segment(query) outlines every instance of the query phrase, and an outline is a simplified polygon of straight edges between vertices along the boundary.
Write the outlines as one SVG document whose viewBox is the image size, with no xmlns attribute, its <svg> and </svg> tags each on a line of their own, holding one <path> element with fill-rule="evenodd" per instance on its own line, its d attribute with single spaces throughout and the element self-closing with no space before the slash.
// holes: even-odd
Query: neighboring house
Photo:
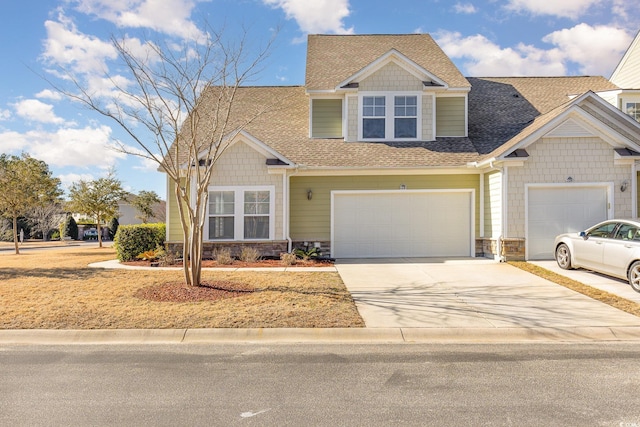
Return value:
<svg viewBox="0 0 640 427">
<path fill-rule="evenodd" d="M 137 210 L 130 202 L 137 196 L 133 194 L 129 194 L 127 199 L 118 202 L 118 207 L 119 211 L 118 222 L 121 225 L 141 224 L 142 220 L 139 218 L 140 214 Z M 148 223 L 165 222 L 166 214 L 166 201 L 161 201 L 160 203 L 154 204 L 153 208 L 154 216 L 148 219 Z"/>
<path fill-rule="evenodd" d="M 405 35 L 310 35 L 308 44 L 305 86 L 275 87 L 242 87 L 233 113 L 239 118 L 281 99 L 281 103 L 253 121 L 237 135 L 216 164 L 209 191 L 208 220 L 205 227 L 205 256 L 211 256 L 216 247 L 229 246 L 235 251 L 244 245 L 256 246 L 266 255 L 275 255 L 305 245 L 316 245 L 333 258 L 392 257 L 483 257 L 517 259 L 552 258 L 555 234 L 580 230 L 603 219 L 638 215 L 637 162 L 640 158 L 640 124 L 617 108 L 635 98 L 640 103 L 640 84 L 631 78 L 623 87 L 602 77 L 561 77 L 465 78 L 428 34 Z M 168 215 L 167 240 L 171 246 L 181 244 L 180 222 L 171 182 L 167 184 Z M 638 75 L 638 48 L 631 48 L 613 76 Z M 204 91 L 200 114 L 205 114 L 215 88 Z"/>
</svg>

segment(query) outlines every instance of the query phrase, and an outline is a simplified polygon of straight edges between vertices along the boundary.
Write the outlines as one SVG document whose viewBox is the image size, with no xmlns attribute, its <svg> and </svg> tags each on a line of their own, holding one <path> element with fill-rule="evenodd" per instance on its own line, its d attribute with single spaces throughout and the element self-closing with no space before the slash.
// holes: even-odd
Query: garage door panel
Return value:
<svg viewBox="0 0 640 427">
<path fill-rule="evenodd" d="M 607 202 L 607 187 L 603 186 L 573 187 L 556 187 L 528 188 L 527 252 L 527 259 L 553 259 L 553 241 L 558 234 L 581 231 L 596 223 L 607 219 Z"/>
<path fill-rule="evenodd" d="M 406 192 L 364 193 L 335 194 L 334 198 L 333 209 L 333 233 L 332 252 L 334 257 L 390 257 L 469 256 L 471 251 L 472 217 L 472 201 L 471 192 Z"/>
</svg>

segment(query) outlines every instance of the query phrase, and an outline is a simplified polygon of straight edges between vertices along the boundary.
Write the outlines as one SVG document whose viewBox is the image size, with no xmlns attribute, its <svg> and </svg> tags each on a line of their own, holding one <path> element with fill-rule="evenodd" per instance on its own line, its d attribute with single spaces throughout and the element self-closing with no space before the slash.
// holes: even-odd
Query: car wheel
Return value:
<svg viewBox="0 0 640 427">
<path fill-rule="evenodd" d="M 558 266 L 563 269 L 567 270 L 572 269 L 571 260 L 571 254 L 569 249 L 566 244 L 562 243 L 556 249 L 555 256 Z M 639 267 L 639 274 L 640 272 L 640 265 Z"/>
<path fill-rule="evenodd" d="M 629 270 L 628 277 L 629 282 L 633 290 L 640 293 L 640 261 L 635 261 L 631 266 Z"/>
</svg>

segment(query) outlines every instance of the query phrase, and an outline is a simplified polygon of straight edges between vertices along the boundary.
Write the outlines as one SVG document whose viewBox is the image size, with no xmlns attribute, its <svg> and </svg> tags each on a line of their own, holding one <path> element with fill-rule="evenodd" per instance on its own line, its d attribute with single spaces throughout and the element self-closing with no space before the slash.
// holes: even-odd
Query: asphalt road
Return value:
<svg viewBox="0 0 640 427">
<path fill-rule="evenodd" d="M 640 343 L 573 344 L 466 345 L 284 345 L 244 344 L 222 345 L 60 346 L 0 346 L 0 425 L 23 426 L 56 425 L 161 425 L 362 426 L 428 425 L 433 426 L 487 425 L 548 426 L 640 426 Z"/>
</svg>

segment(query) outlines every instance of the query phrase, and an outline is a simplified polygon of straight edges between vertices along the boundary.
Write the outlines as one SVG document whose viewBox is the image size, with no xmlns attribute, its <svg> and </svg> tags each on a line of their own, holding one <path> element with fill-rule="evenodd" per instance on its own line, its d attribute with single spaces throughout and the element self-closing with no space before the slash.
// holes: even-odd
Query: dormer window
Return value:
<svg viewBox="0 0 640 427">
<path fill-rule="evenodd" d="M 395 96 L 394 104 L 395 102 L 394 137 L 397 138 L 416 138 L 417 134 L 417 96 Z"/>
<path fill-rule="evenodd" d="M 360 139 L 367 140 L 414 140 L 421 137 L 421 130 L 418 125 L 421 112 L 420 104 L 418 95 L 383 94 L 361 95 L 361 116 Z"/>
<path fill-rule="evenodd" d="M 363 99 L 363 138 L 368 139 L 378 138 L 383 139 L 385 138 L 385 133 L 386 99 L 384 96 L 365 96 Z"/>
</svg>

